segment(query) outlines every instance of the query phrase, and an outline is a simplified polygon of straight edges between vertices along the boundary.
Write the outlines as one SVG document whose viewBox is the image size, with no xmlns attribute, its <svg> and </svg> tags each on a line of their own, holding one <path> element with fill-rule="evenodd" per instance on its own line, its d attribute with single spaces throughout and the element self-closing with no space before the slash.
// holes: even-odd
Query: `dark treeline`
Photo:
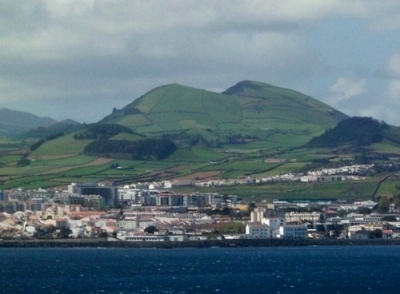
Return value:
<svg viewBox="0 0 400 294">
<path fill-rule="evenodd" d="M 261 139 L 255 136 L 247 135 L 235 134 L 231 134 L 223 137 L 205 138 L 202 134 L 184 133 L 177 134 L 165 134 L 161 137 L 172 140 L 178 144 L 183 147 L 191 147 L 197 145 L 202 145 L 211 148 L 217 148 L 221 147 L 225 144 L 243 144 Z M 213 130 L 207 128 L 207 132 L 213 133 Z"/>
<path fill-rule="evenodd" d="M 219 147 L 223 146 L 222 145 L 222 141 L 218 138 L 214 139 L 206 139 L 203 135 L 190 133 L 181 133 L 177 134 L 171 133 L 170 134 L 166 134 L 162 135 L 162 138 L 165 139 L 172 140 L 177 144 L 182 147 L 191 147 L 197 145 L 201 145 L 212 148 Z"/>
<path fill-rule="evenodd" d="M 84 152 L 87 155 L 111 157 L 119 157 L 128 155 L 131 158 L 137 160 L 161 160 L 167 158 L 175 152 L 177 148 L 176 144 L 172 140 L 164 139 L 146 139 L 144 140 L 135 141 L 123 140 L 101 140 L 92 142 L 85 147 Z"/>
<path fill-rule="evenodd" d="M 126 107 L 122 109 L 119 109 L 113 108 L 112 113 L 102 119 L 102 122 L 106 121 L 120 117 L 122 117 L 127 115 L 140 114 L 140 109 L 131 107 Z"/>
<path fill-rule="evenodd" d="M 352 118 L 342 121 L 335 127 L 326 131 L 323 135 L 313 138 L 307 145 L 310 147 L 336 147 L 345 144 L 351 144 L 359 146 L 366 146 L 381 141 L 383 138 L 382 131 L 388 128 L 387 124 L 383 122 L 380 122 L 372 118 L 364 117 L 352 117 Z"/>
<path fill-rule="evenodd" d="M 32 145 L 30 146 L 30 150 L 33 151 L 37 150 L 41 145 L 48 141 L 50 141 L 60 137 L 64 135 L 64 133 L 60 132 L 62 133 L 53 134 L 48 136 L 44 139 L 41 139 L 36 142 Z"/>
<path fill-rule="evenodd" d="M 87 139 L 96 140 L 105 140 L 117 135 L 121 133 L 126 133 L 133 134 L 132 130 L 127 127 L 121 125 L 113 124 L 93 124 L 87 126 L 86 129 L 79 133 L 74 135 L 74 139 L 79 140 Z"/>
</svg>

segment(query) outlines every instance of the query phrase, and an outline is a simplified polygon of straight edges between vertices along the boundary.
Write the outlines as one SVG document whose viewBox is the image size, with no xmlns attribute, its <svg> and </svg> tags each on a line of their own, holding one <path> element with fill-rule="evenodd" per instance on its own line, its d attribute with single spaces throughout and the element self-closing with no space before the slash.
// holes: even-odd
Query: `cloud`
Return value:
<svg viewBox="0 0 400 294">
<path fill-rule="evenodd" d="M 386 71 L 387 69 L 387 76 L 389 79 L 387 84 L 387 88 L 385 93 L 386 99 L 386 103 L 395 106 L 400 106 L 400 52 L 394 52 L 390 57 L 388 61 Z"/>
<path fill-rule="evenodd" d="M 363 116 L 377 118 L 382 118 L 379 120 L 382 120 L 388 123 L 393 124 L 398 123 L 398 115 L 396 110 L 392 108 L 385 107 L 384 105 L 376 105 L 369 107 L 360 109 L 358 114 L 359 116 Z"/>
<path fill-rule="evenodd" d="M 351 99 L 365 92 L 367 88 L 367 84 L 365 79 L 357 80 L 351 80 L 343 78 L 339 78 L 336 83 L 331 86 L 330 91 L 331 95 L 328 100 L 334 105 L 338 105 L 342 101 Z"/>
<path fill-rule="evenodd" d="M 387 66 L 387 71 L 395 78 L 396 78 L 400 79 L 400 52 L 394 52 L 390 57 Z"/>
<path fill-rule="evenodd" d="M 328 65 L 308 42 L 308 36 L 324 19 L 340 17 L 365 20 L 370 30 L 380 32 L 390 28 L 385 23 L 395 22 L 399 6 L 395 1 L 384 2 L 359 0 L 289 0 L 285 1 L 265 0 L 244 1 L 232 0 L 210 1 L 184 0 L 167 1 L 95 0 L 5 0 L 0 3 L 0 98 L 0 105 L 58 118 L 72 118 L 88 122 L 100 119 L 115 107 L 122 107 L 158 85 L 175 82 L 196 87 L 210 89 L 228 87 L 243 79 L 259 80 L 285 87 L 297 86 L 309 93 L 320 83 L 322 77 L 338 80 L 330 89 L 330 100 L 338 105 L 344 101 L 349 101 L 367 91 L 365 79 L 350 80 L 334 76 L 326 70 Z M 393 60 L 393 70 L 397 66 Z"/>
</svg>

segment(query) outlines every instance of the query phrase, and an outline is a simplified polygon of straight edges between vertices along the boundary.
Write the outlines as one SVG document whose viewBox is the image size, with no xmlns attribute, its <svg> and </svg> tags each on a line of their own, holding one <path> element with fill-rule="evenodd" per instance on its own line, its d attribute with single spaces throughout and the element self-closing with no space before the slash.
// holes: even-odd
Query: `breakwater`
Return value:
<svg viewBox="0 0 400 294">
<path fill-rule="evenodd" d="M 65 239 L 61 240 L 6 240 L 0 241 L 0 248 L 8 248 L 6 247 L 18 248 L 51 247 L 62 248 L 87 247 L 92 248 L 104 247 L 105 248 L 156 248 L 165 249 L 188 248 L 205 248 L 220 247 L 224 248 L 257 247 L 290 246 L 344 246 L 367 245 L 400 245 L 400 239 L 370 239 L 366 240 L 332 239 L 324 239 L 316 240 L 312 239 L 300 240 L 270 239 L 265 239 L 253 240 L 249 239 L 217 240 L 192 241 L 180 242 L 174 242 L 170 241 L 162 242 L 137 242 L 115 241 L 107 241 L 107 239 Z"/>
</svg>

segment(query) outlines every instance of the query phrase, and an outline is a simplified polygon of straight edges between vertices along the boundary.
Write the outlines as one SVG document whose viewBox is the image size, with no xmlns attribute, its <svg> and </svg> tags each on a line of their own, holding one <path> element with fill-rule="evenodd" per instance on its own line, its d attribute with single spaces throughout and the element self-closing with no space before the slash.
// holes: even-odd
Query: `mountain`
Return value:
<svg viewBox="0 0 400 294">
<path fill-rule="evenodd" d="M 47 127 L 42 126 L 35 128 L 30 129 L 24 132 L 21 132 L 14 136 L 15 139 L 26 139 L 30 138 L 41 139 L 58 134 L 67 134 L 78 131 L 82 126 L 80 123 L 70 119 L 67 119 L 62 121 L 54 123 Z"/>
<path fill-rule="evenodd" d="M 324 167 L 337 167 L 363 161 L 371 162 L 384 168 L 400 168 L 400 164 L 388 165 L 388 158 L 400 158 L 400 129 L 377 121 L 352 118 L 311 97 L 295 91 L 253 81 L 242 81 L 220 93 L 173 84 L 158 87 L 138 98 L 121 109 L 117 109 L 97 123 L 77 126 L 76 130 L 47 135 L 43 138 L 38 135 L 50 134 L 43 128 L 37 129 L 36 138 L 41 138 L 27 148 L 0 154 L 0 189 L 19 187 L 63 187 L 71 182 L 78 181 L 112 182 L 116 184 L 170 180 L 180 180 L 184 183 L 189 180 L 218 178 L 225 179 L 273 177 L 277 175 L 314 170 Z M 270 185 L 252 185 L 247 188 L 233 186 L 220 191 L 225 194 L 257 195 L 274 199 L 278 197 L 324 197 L 334 195 L 339 198 L 348 197 L 370 197 L 370 190 L 374 191 L 383 175 L 379 174 L 365 189 L 350 182 L 336 187 L 313 185 L 312 192 L 301 183 L 274 182 Z M 345 148 L 323 148 L 331 146 L 317 141 L 333 142 Z M 389 193 L 398 193 L 396 185 L 390 181 Z M 372 144 L 367 147 L 347 148 L 349 144 Z M 7 151 L 12 148 L 11 143 L 4 142 L 2 148 Z"/>
<path fill-rule="evenodd" d="M 386 123 L 378 121 L 372 118 L 366 117 L 353 117 L 340 122 L 333 128 L 326 131 L 320 136 L 314 138 L 306 145 L 309 147 L 336 147 L 346 145 L 366 146 L 380 142 L 384 139 L 389 127 Z"/>
<path fill-rule="evenodd" d="M 221 93 L 216 93 L 204 90 L 174 84 L 158 87 L 137 99 L 120 110 L 114 110 L 112 114 L 104 118 L 100 123 L 117 124 L 129 127 L 136 133 L 152 136 L 168 135 L 179 139 L 198 137 L 207 142 L 237 143 L 247 141 L 261 141 L 293 146 L 308 142 L 313 137 L 320 134 L 328 128 L 349 117 L 348 116 L 321 102 L 311 97 L 292 90 L 277 87 L 263 83 L 251 81 L 243 81 Z M 282 136 L 290 135 L 290 140 L 282 143 Z"/>
<path fill-rule="evenodd" d="M 0 111 L 0 136 L 14 135 L 20 132 L 27 131 L 34 128 L 41 127 L 47 127 L 51 125 L 56 123 L 57 121 L 51 118 L 47 117 L 41 117 L 28 113 L 20 111 L 12 110 L 3 107 Z"/>
<path fill-rule="evenodd" d="M 320 136 L 315 137 L 305 145 L 309 148 L 320 148 L 318 147 L 332 148 L 342 146 L 352 146 L 361 147 L 368 146 L 385 141 L 394 146 L 400 144 L 400 128 L 389 125 L 385 122 L 379 121 L 370 117 L 352 117 L 338 123 L 336 126 L 327 130 Z"/>
</svg>

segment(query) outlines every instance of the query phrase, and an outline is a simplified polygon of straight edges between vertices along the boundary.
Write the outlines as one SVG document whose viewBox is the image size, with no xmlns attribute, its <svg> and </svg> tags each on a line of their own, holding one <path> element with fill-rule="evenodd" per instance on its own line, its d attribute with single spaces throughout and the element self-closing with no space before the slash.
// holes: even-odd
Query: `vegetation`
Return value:
<svg viewBox="0 0 400 294">
<path fill-rule="evenodd" d="M 400 129 L 369 118 L 355 118 L 346 120 L 347 116 L 313 98 L 291 90 L 251 81 L 243 81 L 220 94 L 173 84 L 156 88 L 120 110 L 114 109 L 111 114 L 96 124 L 82 125 L 73 130 L 69 129 L 61 136 L 55 136 L 43 128 L 37 128 L 26 141 L 3 140 L 0 158 L 0 189 L 19 187 L 48 187 L 65 185 L 73 181 L 114 181 L 116 184 L 181 178 L 205 180 L 215 178 L 269 177 L 292 172 L 303 172 L 358 163 L 374 163 L 375 170 L 368 171 L 366 180 L 356 182 L 310 183 L 275 181 L 242 185 L 201 188 L 197 187 L 173 187 L 177 191 L 188 191 L 217 192 L 223 194 L 235 194 L 244 199 L 258 200 L 287 199 L 316 199 L 331 198 L 351 200 L 385 197 L 397 201 L 400 178 L 395 176 L 400 167 L 395 158 L 400 158 Z M 391 175 L 383 183 L 382 178 Z M 36 143 L 32 138 L 41 139 Z M 385 210 L 386 204 L 380 206 Z"/>
<path fill-rule="evenodd" d="M 28 159 L 26 155 L 25 155 L 21 157 L 20 160 L 17 161 L 17 166 L 21 167 L 25 167 L 30 165 L 31 161 Z"/>
<path fill-rule="evenodd" d="M 241 145 L 245 146 L 255 141 L 261 142 L 261 146 L 276 146 L 278 141 L 285 145 L 291 145 L 304 144 L 310 140 L 315 132 L 317 134 L 347 117 L 345 115 L 322 103 L 310 97 L 297 92 L 251 81 L 245 81 L 221 94 L 215 93 L 174 84 L 156 88 L 120 110 L 115 110 L 113 114 L 103 119 L 100 123 L 118 124 L 126 126 L 138 133 L 153 136 L 165 135 L 174 140 L 180 140 L 189 145 L 202 144 L 211 148 L 219 148 L 224 144 Z M 134 108 L 133 114 L 126 114 Z M 289 133 L 290 141 L 286 140 Z M 281 140 L 283 134 L 286 139 Z M 293 109 L 298 109 L 294 114 Z"/>
<path fill-rule="evenodd" d="M 162 160 L 167 158 L 176 151 L 177 147 L 173 141 L 165 139 L 146 139 L 138 141 L 116 140 L 105 140 L 95 141 L 87 145 L 84 150 L 84 153 L 88 155 L 93 155 L 109 157 L 119 157 L 129 155 L 132 159 L 139 160 Z"/>
<path fill-rule="evenodd" d="M 106 140 L 121 133 L 128 133 L 132 134 L 133 132 L 127 127 L 116 124 L 93 124 L 86 126 L 86 128 L 82 131 L 74 135 L 74 139 L 79 140 Z"/>
<path fill-rule="evenodd" d="M 147 227 L 144 229 L 144 232 L 146 232 L 150 234 L 153 234 L 157 231 L 156 226 L 152 225 Z"/>
<path fill-rule="evenodd" d="M 307 145 L 310 147 L 337 147 L 346 144 L 350 144 L 358 146 L 365 146 L 382 141 L 384 137 L 382 132 L 388 128 L 386 123 L 378 121 L 372 118 L 364 117 L 353 117 L 340 122 L 339 122 L 337 126 L 328 130 L 321 136 L 313 138 Z"/>
<path fill-rule="evenodd" d="M 60 137 L 64 135 L 64 133 L 59 133 L 51 135 L 50 135 L 45 138 L 38 141 L 32 145 L 30 146 L 30 150 L 33 151 L 34 151 L 40 147 L 43 144 L 48 141 L 53 140 Z"/>
</svg>

